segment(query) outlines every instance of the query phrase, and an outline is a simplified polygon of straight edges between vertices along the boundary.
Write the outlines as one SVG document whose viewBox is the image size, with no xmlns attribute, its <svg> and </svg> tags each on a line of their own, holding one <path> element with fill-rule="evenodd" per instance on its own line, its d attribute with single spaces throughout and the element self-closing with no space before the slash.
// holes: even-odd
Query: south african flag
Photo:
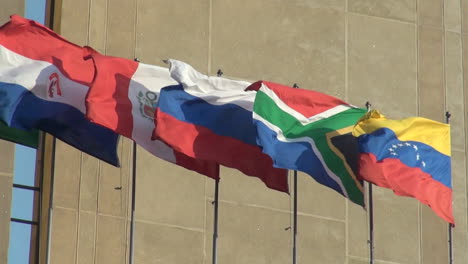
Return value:
<svg viewBox="0 0 468 264">
<path fill-rule="evenodd" d="M 352 128 L 367 111 L 366 109 L 358 108 L 331 96 L 317 92 L 303 89 L 297 89 L 269 82 L 260 81 L 253 84 L 248 88 L 257 91 L 253 109 L 253 117 L 258 133 L 257 142 L 269 156 L 273 159 L 275 167 L 301 171 L 310 175 L 318 182 L 335 190 L 359 205 L 364 205 L 363 184 L 356 176 L 358 171 L 359 149 L 356 138 L 351 135 Z"/>
</svg>

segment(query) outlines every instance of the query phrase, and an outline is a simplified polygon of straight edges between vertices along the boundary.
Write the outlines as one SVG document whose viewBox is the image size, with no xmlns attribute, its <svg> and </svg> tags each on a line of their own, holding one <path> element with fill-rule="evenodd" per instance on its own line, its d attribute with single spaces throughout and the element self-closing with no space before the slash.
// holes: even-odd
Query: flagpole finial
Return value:
<svg viewBox="0 0 468 264">
<path fill-rule="evenodd" d="M 370 109 L 372 105 L 368 100 L 365 104 L 365 105 L 367 109 L 367 110 L 371 110 Z"/>
<path fill-rule="evenodd" d="M 296 83 L 294 83 L 292 87 L 295 88 L 299 88 L 298 84 Z"/>
<path fill-rule="evenodd" d="M 140 62 L 139 58 L 136 58 L 135 56 L 134 61 L 136 62 Z"/>
<path fill-rule="evenodd" d="M 448 111 L 446 111 L 445 115 L 446 119 L 446 123 L 449 123 L 449 121 L 451 117 L 451 113 Z"/>
<path fill-rule="evenodd" d="M 217 73 L 217 77 L 220 77 L 224 74 L 222 70 L 220 69 L 218 69 Z"/>
</svg>

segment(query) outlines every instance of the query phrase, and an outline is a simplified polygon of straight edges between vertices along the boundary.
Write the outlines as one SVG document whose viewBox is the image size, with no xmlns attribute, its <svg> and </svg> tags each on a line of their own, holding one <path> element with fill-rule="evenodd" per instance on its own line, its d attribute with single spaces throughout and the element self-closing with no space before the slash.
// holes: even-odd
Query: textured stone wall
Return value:
<svg viewBox="0 0 468 264">
<path fill-rule="evenodd" d="M 10 230 L 11 205 L 12 193 L 14 161 L 15 144 L 0 139 L 0 263 L 7 263 L 8 255 L 8 249 Z M 0 13 L 0 25 L 8 21 L 11 14 L 16 14 L 23 15 L 24 11 L 24 1 L 5 1 L 1 4 Z"/>
<path fill-rule="evenodd" d="M 0 140 L 0 263 L 7 263 L 10 226 L 11 208 L 12 190 L 13 178 L 14 158 L 15 146 L 13 143 L 2 140 Z"/>
<path fill-rule="evenodd" d="M 220 67 L 226 76 L 254 81 L 262 79 L 290 85 L 297 83 L 302 87 L 334 95 L 361 107 L 368 100 L 389 117 L 398 118 L 419 115 L 443 122 L 445 110 L 451 111 L 455 229 L 454 234 L 455 263 L 467 263 L 467 213 L 466 150 L 465 107 L 468 95 L 463 89 L 468 55 L 463 45 L 468 43 L 468 0 L 403 0 L 385 1 L 363 0 L 189 0 L 174 1 L 153 0 L 63 0 L 61 12 L 61 33 L 70 40 L 81 45 L 89 45 L 108 55 L 130 58 L 138 57 L 144 63 L 163 65 L 162 59 L 173 58 L 183 60 L 205 73 L 214 75 Z M 51 253 L 51 263 L 128 263 L 130 228 L 132 143 L 124 138 L 120 144 L 121 169 L 114 168 L 58 142 L 54 189 Z M 214 184 L 212 180 L 159 160 L 138 147 L 137 160 L 135 247 L 135 263 L 211 263 L 211 252 Z M 292 248 L 292 200 L 290 196 L 267 189 L 258 179 L 245 176 L 234 170 L 223 168 L 220 187 L 218 263 L 290 263 Z M 308 176 L 300 174 L 298 192 L 299 200 L 298 255 L 299 263 L 369 263 L 367 212 L 314 181 Z M 428 208 L 411 198 L 397 197 L 389 190 L 376 187 L 374 193 L 376 263 L 446 263 L 448 258 L 447 225 Z"/>
</svg>

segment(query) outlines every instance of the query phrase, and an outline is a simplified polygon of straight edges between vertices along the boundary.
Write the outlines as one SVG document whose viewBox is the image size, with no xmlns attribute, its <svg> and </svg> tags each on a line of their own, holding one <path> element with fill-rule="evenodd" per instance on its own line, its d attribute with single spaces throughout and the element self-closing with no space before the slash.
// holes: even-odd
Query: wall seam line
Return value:
<svg viewBox="0 0 468 264">
<path fill-rule="evenodd" d="M 465 196 L 464 194 L 465 214 L 464 220 L 465 228 L 464 232 L 465 234 L 464 238 L 468 232 L 468 209 L 467 211 L 468 202 L 467 183 L 468 185 L 466 172 L 467 168 L 467 160 L 466 151 L 468 148 L 468 143 L 467 134 L 468 130 L 467 121 L 468 113 L 466 113 L 466 108 L 465 101 L 466 103 L 465 80 L 465 51 L 464 30 L 465 30 L 464 25 L 464 5 L 462 0 L 460 0 L 460 34 L 461 56 L 461 73 L 462 83 L 461 81 L 462 88 L 463 108 L 464 115 L 463 119 L 464 129 L 463 129 L 465 133 L 464 142 L 465 149 L 463 150 L 464 156 L 464 170 L 465 174 L 464 181 L 464 190 Z M 454 243 L 453 253 L 455 253 L 456 248 Z M 453 203 L 453 193 L 452 195 L 452 205 Z M 466 252 L 465 254 L 465 261 L 466 259 Z M 453 255 L 455 259 L 455 254 L 453 254 Z"/>
<path fill-rule="evenodd" d="M 212 70 L 212 36 L 213 12 L 213 1 L 211 0 L 209 0 L 209 5 L 208 24 L 208 47 L 207 52 L 208 50 L 207 58 L 208 56 L 207 67 L 207 71 L 208 75 L 210 75 Z"/>
<path fill-rule="evenodd" d="M 349 14 L 348 9 L 349 1 L 345 0 L 344 21 L 344 54 L 345 58 L 344 62 L 344 71 L 345 75 L 344 84 L 345 93 L 344 96 L 346 101 L 350 100 L 349 99 L 349 81 L 348 83 L 349 73 L 348 69 L 349 65 L 348 60 L 349 52 L 348 47 L 349 31 Z M 349 248 L 349 239 L 350 241 L 349 232 L 349 202 L 345 200 L 345 263 L 347 264 L 350 262 L 348 257 L 350 253 Z"/>
<path fill-rule="evenodd" d="M 78 193 L 78 198 L 76 222 L 76 241 L 75 254 L 75 258 L 74 262 L 78 264 L 79 258 L 79 253 L 78 255 L 80 244 L 79 245 L 80 236 L 80 219 L 81 199 L 81 188 L 82 178 L 83 170 L 82 172 L 83 162 L 83 154 L 84 153 L 80 152 L 80 167 L 79 174 Z"/>
<path fill-rule="evenodd" d="M 416 1 L 416 18 L 415 16 L 416 28 L 415 32 L 416 38 L 415 44 L 416 46 L 416 87 L 417 109 L 417 115 L 420 116 L 421 110 L 420 84 L 420 58 L 421 54 L 420 45 L 420 30 L 419 23 L 420 25 L 419 17 L 420 13 L 419 6 L 419 1 Z M 422 263 L 423 259 L 423 226 L 422 211 L 422 207 L 420 203 L 418 203 L 418 211 L 417 209 L 418 217 L 418 238 L 419 236 L 418 244 L 419 248 L 418 253 L 418 257 L 419 263 Z"/>
<path fill-rule="evenodd" d="M 371 18 L 379 19 L 380 20 L 384 20 L 388 22 L 392 22 L 400 24 L 410 25 L 414 25 L 416 24 L 416 20 L 415 22 L 406 21 L 395 19 L 384 17 L 372 15 L 356 12 L 348 11 L 349 14 L 366 17 Z"/>
<path fill-rule="evenodd" d="M 94 234 L 93 247 L 94 253 L 93 251 L 94 255 L 93 260 L 94 264 L 96 264 L 97 258 L 98 249 L 97 248 L 97 243 L 98 235 L 97 237 L 98 232 L 98 228 L 99 206 L 100 184 L 101 172 L 101 161 L 98 161 L 97 180 L 97 184 L 96 203 L 95 219 Z"/>
<path fill-rule="evenodd" d="M 208 179 L 206 176 L 204 180 L 205 181 L 204 188 L 204 217 L 203 230 L 204 234 L 203 239 L 203 255 L 204 263 L 207 263 L 208 259 L 207 251 L 209 247 L 207 245 L 207 241 L 210 241 L 207 239 L 208 233 L 208 228 L 207 224 L 208 218 L 208 207 L 207 205 L 210 199 L 207 194 L 208 184 Z M 209 7 L 208 14 L 208 38 L 207 59 L 207 74 L 209 75 L 211 74 L 212 56 L 212 14 L 213 4 L 212 0 L 209 0 L 208 5 L 209 3 L 208 9 Z M 221 185 L 221 180 L 218 184 Z M 213 252 L 210 253 L 213 254 Z M 220 174 L 220 169 L 219 172 Z"/>
</svg>

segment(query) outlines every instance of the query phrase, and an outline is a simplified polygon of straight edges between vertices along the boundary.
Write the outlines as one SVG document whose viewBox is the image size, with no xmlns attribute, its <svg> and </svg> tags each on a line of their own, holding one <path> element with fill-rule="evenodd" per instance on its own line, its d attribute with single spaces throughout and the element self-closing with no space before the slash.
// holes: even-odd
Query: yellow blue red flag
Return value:
<svg viewBox="0 0 468 264">
<path fill-rule="evenodd" d="M 392 189 L 397 195 L 413 197 L 432 208 L 435 213 L 447 222 L 454 224 L 454 220 L 452 212 L 451 154 L 450 143 L 450 125 L 419 117 L 414 117 L 398 120 L 388 119 L 374 109 L 361 119 L 353 129 L 353 135 L 358 138 L 360 152 L 359 173 L 361 178 L 382 187 Z"/>
</svg>

